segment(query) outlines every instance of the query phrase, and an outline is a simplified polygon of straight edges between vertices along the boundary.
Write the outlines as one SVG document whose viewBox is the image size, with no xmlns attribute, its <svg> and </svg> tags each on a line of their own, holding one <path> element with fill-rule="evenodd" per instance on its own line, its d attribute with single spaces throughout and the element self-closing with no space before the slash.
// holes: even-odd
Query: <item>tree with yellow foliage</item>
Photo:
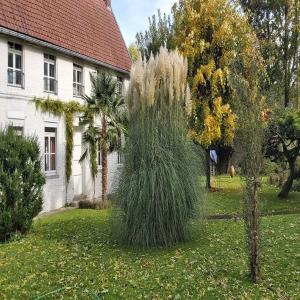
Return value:
<svg viewBox="0 0 300 300">
<path fill-rule="evenodd" d="M 237 116 L 233 109 L 233 88 L 229 81 L 232 71 L 231 64 L 233 59 L 240 62 L 247 69 L 247 63 L 257 56 L 255 49 L 256 43 L 255 35 L 247 22 L 247 19 L 237 12 L 235 8 L 226 0 L 181 0 L 173 7 L 175 34 L 175 43 L 183 55 L 188 59 L 189 73 L 189 81 L 192 91 L 193 108 L 189 136 L 206 149 L 207 157 L 207 187 L 211 189 L 210 176 L 210 161 L 209 150 L 218 145 L 232 145 L 237 125 Z"/>
</svg>

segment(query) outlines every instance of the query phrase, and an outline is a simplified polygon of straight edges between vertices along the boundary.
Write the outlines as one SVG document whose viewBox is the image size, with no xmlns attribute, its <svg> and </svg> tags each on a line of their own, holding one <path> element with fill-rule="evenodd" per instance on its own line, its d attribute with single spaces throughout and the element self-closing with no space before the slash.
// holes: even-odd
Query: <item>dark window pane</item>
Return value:
<svg viewBox="0 0 300 300">
<path fill-rule="evenodd" d="M 50 151 L 51 153 L 55 153 L 56 151 L 56 142 L 55 137 L 51 137 L 50 140 Z"/>
<path fill-rule="evenodd" d="M 21 71 L 17 71 L 15 72 L 16 78 L 16 84 L 18 85 L 22 85 L 22 72 Z"/>
<path fill-rule="evenodd" d="M 13 67 L 13 54 L 12 53 L 8 53 L 8 67 Z"/>
<path fill-rule="evenodd" d="M 55 133 L 56 132 L 56 128 L 50 127 L 45 127 L 45 132 L 50 132 Z"/>
<path fill-rule="evenodd" d="M 79 70 L 77 73 L 77 78 L 78 76 L 77 80 L 79 80 L 76 82 L 81 83 L 82 83 L 82 74 Z"/>
<path fill-rule="evenodd" d="M 55 171 L 56 169 L 56 156 L 55 154 L 51 154 L 50 157 L 50 169 L 51 171 Z"/>
<path fill-rule="evenodd" d="M 47 76 L 48 76 L 48 65 L 45 61 L 44 63 L 44 75 Z"/>
<path fill-rule="evenodd" d="M 16 63 L 15 67 L 16 69 L 20 69 L 21 71 L 22 67 L 22 59 L 21 55 L 16 54 L 15 57 L 15 65 Z"/>
<path fill-rule="evenodd" d="M 13 70 L 9 69 L 8 72 L 8 82 L 9 84 L 13 84 L 14 83 L 13 80 L 13 73 L 14 75 Z"/>
<path fill-rule="evenodd" d="M 14 43 L 10 42 L 8 42 L 8 44 L 9 48 L 13 49 L 14 47 Z"/>
<path fill-rule="evenodd" d="M 53 64 L 49 64 L 49 76 L 55 78 L 55 66 Z"/>
<path fill-rule="evenodd" d="M 18 44 L 15 44 L 15 49 L 21 51 L 22 51 L 22 46 Z"/>
<path fill-rule="evenodd" d="M 48 140 L 49 142 L 49 138 L 47 137 L 45 137 L 45 153 L 49 153 L 49 147 L 48 144 L 49 146 Z"/>
<path fill-rule="evenodd" d="M 73 82 L 76 82 L 76 70 L 73 70 Z"/>
<path fill-rule="evenodd" d="M 49 91 L 54 92 L 55 92 L 55 80 L 53 79 L 49 79 Z"/>
</svg>

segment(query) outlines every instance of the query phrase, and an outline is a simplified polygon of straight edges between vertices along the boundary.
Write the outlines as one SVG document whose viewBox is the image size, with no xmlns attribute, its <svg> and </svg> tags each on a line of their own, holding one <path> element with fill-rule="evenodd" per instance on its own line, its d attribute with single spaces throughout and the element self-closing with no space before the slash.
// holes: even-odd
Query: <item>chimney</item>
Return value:
<svg viewBox="0 0 300 300">
<path fill-rule="evenodd" d="M 105 3 L 108 9 L 111 9 L 111 0 L 104 0 Z"/>
</svg>

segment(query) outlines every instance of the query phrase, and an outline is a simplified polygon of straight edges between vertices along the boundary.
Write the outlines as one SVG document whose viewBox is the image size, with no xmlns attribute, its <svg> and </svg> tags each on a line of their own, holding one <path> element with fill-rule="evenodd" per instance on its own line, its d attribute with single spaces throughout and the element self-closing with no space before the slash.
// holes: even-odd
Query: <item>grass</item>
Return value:
<svg viewBox="0 0 300 300">
<path fill-rule="evenodd" d="M 299 299 L 300 274 L 299 270 L 300 262 L 300 218 L 298 214 L 292 215 L 266 217 L 262 218 L 263 248 L 263 282 L 257 286 L 248 282 L 243 222 L 231 220 L 207 221 L 202 228 L 198 221 L 194 221 L 191 241 L 166 250 L 141 251 L 123 247 L 110 237 L 109 211 L 81 210 L 72 210 L 36 220 L 32 229 L 26 237 L 0 246 L 0 299 L 157 299 Z M 235 212 L 239 192 L 236 183 L 231 183 L 220 192 L 209 195 L 208 202 L 216 201 L 215 206 L 219 203 L 215 196 L 229 205 L 215 212 Z M 272 203 L 276 199 L 274 193 L 265 190 L 264 197 L 269 204 L 269 209 L 277 209 Z M 209 209 L 214 212 L 212 202 Z"/>
<path fill-rule="evenodd" d="M 218 215 L 229 214 L 234 215 L 242 213 L 242 187 L 240 177 L 231 178 L 228 176 L 219 176 L 213 178 L 213 186 L 219 191 L 212 193 L 210 193 L 206 202 L 206 214 L 211 215 Z M 263 181 L 261 199 L 261 211 L 264 213 L 291 211 L 300 212 L 300 192 L 291 192 L 288 199 L 279 199 L 277 195 L 279 191 L 277 187 L 271 186 L 267 183 L 267 178 L 264 178 Z"/>
</svg>

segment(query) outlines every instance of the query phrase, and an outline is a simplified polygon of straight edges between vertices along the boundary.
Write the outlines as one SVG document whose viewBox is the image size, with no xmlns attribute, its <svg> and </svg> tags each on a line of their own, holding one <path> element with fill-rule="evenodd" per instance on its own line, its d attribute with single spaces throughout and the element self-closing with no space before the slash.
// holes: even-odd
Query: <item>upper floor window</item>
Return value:
<svg viewBox="0 0 300 300">
<path fill-rule="evenodd" d="M 56 171 L 56 128 L 46 127 L 45 128 L 45 147 L 44 151 L 45 155 L 45 172 L 49 174 L 50 173 L 55 173 Z"/>
<path fill-rule="evenodd" d="M 74 64 L 73 67 L 73 95 L 77 97 L 81 97 L 84 93 L 83 78 L 83 69 L 81 66 Z"/>
<path fill-rule="evenodd" d="M 117 87 L 116 85 L 117 90 L 118 91 L 116 91 L 118 95 L 122 95 L 123 93 L 123 79 L 120 77 L 118 77 L 117 80 Z"/>
<path fill-rule="evenodd" d="M 57 93 L 57 89 L 56 72 L 56 63 L 55 56 L 47 54 L 44 54 L 44 91 L 47 92 L 53 93 Z"/>
<path fill-rule="evenodd" d="M 22 63 L 23 65 L 22 58 L 22 46 L 18 44 L 12 42 L 8 42 L 8 84 L 16 86 L 23 87 L 24 79 L 22 68 Z"/>
</svg>

